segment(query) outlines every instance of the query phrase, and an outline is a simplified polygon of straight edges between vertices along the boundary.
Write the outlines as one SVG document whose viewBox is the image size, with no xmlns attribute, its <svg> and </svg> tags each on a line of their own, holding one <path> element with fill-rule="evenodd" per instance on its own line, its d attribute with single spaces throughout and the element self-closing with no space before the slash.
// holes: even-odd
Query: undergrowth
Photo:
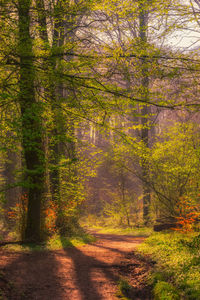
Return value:
<svg viewBox="0 0 200 300">
<path fill-rule="evenodd" d="M 139 246 L 138 251 L 142 254 L 150 256 L 156 263 L 155 267 L 150 280 L 154 287 L 154 296 L 156 300 L 165 300 L 188 299 L 195 300 L 200 299 L 200 233 L 190 233 L 184 234 L 173 232 L 171 233 L 156 233 L 146 239 L 144 243 Z"/>
</svg>

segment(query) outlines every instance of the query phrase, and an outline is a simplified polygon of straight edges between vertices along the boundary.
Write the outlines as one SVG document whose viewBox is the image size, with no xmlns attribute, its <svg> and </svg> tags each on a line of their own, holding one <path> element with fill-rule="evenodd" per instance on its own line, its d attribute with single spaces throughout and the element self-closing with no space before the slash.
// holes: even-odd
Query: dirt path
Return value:
<svg viewBox="0 0 200 300">
<path fill-rule="evenodd" d="M 5 276 L 1 283 L 0 288 L 4 289 L 8 299 L 15 300 L 66 300 L 104 300 L 119 299 L 115 296 L 117 288 L 117 283 L 120 277 L 127 277 L 134 288 L 131 293 L 130 299 L 150 299 L 150 291 L 145 282 L 145 278 L 150 268 L 149 264 L 137 258 L 134 253 L 135 247 L 145 239 L 141 237 L 122 236 L 105 234 L 95 234 L 98 239 L 95 243 L 77 248 L 69 248 L 57 251 L 32 252 L 28 253 L 15 253 L 1 250 L 0 265 Z M 9 278 L 11 285 L 5 280 Z"/>
</svg>

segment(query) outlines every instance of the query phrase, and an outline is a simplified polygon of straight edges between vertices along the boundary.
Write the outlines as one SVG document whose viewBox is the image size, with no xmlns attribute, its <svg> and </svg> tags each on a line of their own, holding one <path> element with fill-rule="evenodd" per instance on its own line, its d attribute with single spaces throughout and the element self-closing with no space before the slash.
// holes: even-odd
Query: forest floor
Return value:
<svg viewBox="0 0 200 300">
<path fill-rule="evenodd" d="M 0 249 L 0 265 L 1 269 L 0 278 L 0 288 L 2 292 L 0 299 L 23 300 L 98 300 L 104 300 L 119 299 L 120 296 L 116 294 L 119 287 L 119 282 L 121 278 L 126 279 L 132 288 L 127 291 L 127 298 L 122 299 L 137 299 L 146 300 L 151 299 L 151 288 L 146 284 L 146 279 L 151 268 L 151 264 L 147 261 L 137 256 L 135 249 L 139 244 L 143 242 L 144 237 L 136 237 L 125 235 L 104 234 L 94 233 L 98 241 L 84 246 L 67 248 L 66 249 L 51 251 L 37 251 L 15 252 L 4 249 Z"/>
</svg>

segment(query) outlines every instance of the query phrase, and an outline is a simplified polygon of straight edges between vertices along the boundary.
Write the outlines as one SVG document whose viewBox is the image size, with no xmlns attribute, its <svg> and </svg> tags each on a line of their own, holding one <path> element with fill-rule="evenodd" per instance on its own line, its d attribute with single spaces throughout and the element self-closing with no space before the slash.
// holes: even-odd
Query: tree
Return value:
<svg viewBox="0 0 200 300">
<path fill-rule="evenodd" d="M 141 165 L 142 169 L 142 176 L 144 181 L 143 186 L 143 212 L 144 224 L 147 225 L 149 220 L 149 210 L 151 194 L 150 188 L 146 182 L 148 182 L 149 170 L 148 166 L 148 162 L 143 156 Z M 141 52 L 145 52 L 144 48 L 148 48 L 147 36 L 148 20 L 148 0 L 146 4 L 143 0 L 139 5 L 139 32 Z M 146 56 L 144 55 L 141 60 L 141 97 L 144 101 L 144 102 L 148 103 L 149 99 L 149 77 L 148 64 L 146 60 Z M 146 117 L 150 114 L 151 111 L 148 105 L 144 105 L 141 111 L 142 116 L 141 119 L 142 128 L 141 131 L 141 138 L 146 147 L 149 147 L 149 130 Z"/>
<path fill-rule="evenodd" d="M 123 2 L 123 9 L 119 10 L 119 1 L 82 2 L 78 1 L 52 1 L 48 3 L 44 0 L 38 0 L 34 2 L 18 0 L 17 7 L 14 2 L 1 1 L 2 18 L 0 22 L 3 39 L 0 43 L 1 50 L 0 63 L 2 72 L 0 82 L 1 110 L 10 103 L 15 103 L 12 108 L 18 113 L 9 115 L 9 126 L 0 123 L 5 130 L 5 137 L 11 126 L 14 133 L 15 144 L 22 148 L 23 181 L 17 182 L 13 181 L 12 185 L 18 184 L 28 191 L 28 211 L 25 238 L 40 240 L 43 223 L 43 212 L 48 203 L 54 202 L 57 215 L 57 226 L 60 231 L 66 231 L 64 224 L 70 217 L 70 202 L 73 208 L 79 203 L 80 196 L 78 185 L 79 171 L 77 166 L 82 164 L 84 154 L 79 152 L 77 141 L 77 131 L 91 130 L 91 125 L 103 136 L 108 135 L 111 141 L 107 145 L 114 141 L 127 149 L 122 159 L 123 167 L 120 172 L 122 199 L 126 198 L 123 192 L 126 188 L 124 172 L 129 169 L 132 154 L 132 173 L 141 179 L 140 187 L 143 186 L 143 209 L 144 221 L 148 224 L 149 214 L 150 195 L 154 189 L 152 182 L 149 153 L 153 147 L 152 124 L 156 117 L 160 123 L 159 130 L 163 130 L 161 124 L 161 116 L 164 116 L 163 108 L 170 109 L 195 107 L 198 105 L 198 80 L 199 64 L 198 59 L 161 45 L 163 41 L 177 26 L 173 13 L 176 9 L 180 15 L 187 11 L 195 21 L 197 7 L 193 6 L 188 10 L 177 1 L 149 1 Z M 155 37 L 160 37 L 159 42 L 155 41 Z M 87 151 L 92 156 L 93 151 Z M 12 39 L 7 38 L 12 34 Z M 22 153 L 19 149 L 18 156 Z"/>
<path fill-rule="evenodd" d="M 185 197 L 191 199 L 194 205 L 199 202 L 199 131 L 197 126 L 192 122 L 183 123 L 179 122 L 165 129 L 161 134 L 157 136 L 157 139 L 149 154 L 148 158 L 150 165 L 150 180 L 149 184 L 152 186 L 154 203 L 157 213 L 157 217 L 166 220 L 174 219 L 179 216 L 179 208 L 181 200 Z"/>
<path fill-rule="evenodd" d="M 18 0 L 18 28 L 19 39 L 18 44 L 19 66 L 19 103 L 21 111 L 21 128 L 23 152 L 25 163 L 25 179 L 28 196 L 28 203 L 27 222 L 24 236 L 26 240 L 40 241 L 41 237 L 41 206 L 43 197 L 44 187 L 45 161 L 43 142 L 43 135 L 41 118 L 42 106 L 40 102 L 36 101 L 35 90 L 35 75 L 33 53 L 32 39 L 30 35 L 30 14 L 31 0 Z"/>
</svg>

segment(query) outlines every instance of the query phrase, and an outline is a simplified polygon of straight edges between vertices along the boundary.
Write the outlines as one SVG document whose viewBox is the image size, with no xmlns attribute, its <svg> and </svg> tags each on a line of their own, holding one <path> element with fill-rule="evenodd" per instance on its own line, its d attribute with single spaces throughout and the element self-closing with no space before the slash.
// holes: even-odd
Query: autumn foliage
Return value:
<svg viewBox="0 0 200 300">
<path fill-rule="evenodd" d="M 13 220 L 17 224 L 18 228 L 17 228 L 20 233 L 21 233 L 22 237 L 25 229 L 27 212 L 28 198 L 28 196 L 26 192 L 19 197 L 17 202 L 15 206 L 14 207 L 13 206 L 9 212 L 8 210 L 8 215 L 9 219 Z"/>
<path fill-rule="evenodd" d="M 17 225 L 18 226 L 17 231 L 23 236 L 25 228 L 27 215 L 28 195 L 25 193 L 19 197 L 17 202 L 15 206 L 14 206 L 8 211 L 8 215 L 9 219 L 13 220 Z M 53 201 L 49 201 L 46 205 L 47 206 L 43 209 L 44 221 L 44 231 L 49 234 L 55 233 L 56 229 L 56 225 L 57 205 Z"/>
<path fill-rule="evenodd" d="M 181 197 L 179 200 L 178 206 L 176 212 L 177 210 L 177 215 L 176 217 L 178 227 L 172 229 L 182 232 L 189 232 L 193 230 L 195 224 L 200 217 L 200 205 L 195 203 L 194 202 L 192 199 L 186 196 L 185 197 Z"/>
</svg>

